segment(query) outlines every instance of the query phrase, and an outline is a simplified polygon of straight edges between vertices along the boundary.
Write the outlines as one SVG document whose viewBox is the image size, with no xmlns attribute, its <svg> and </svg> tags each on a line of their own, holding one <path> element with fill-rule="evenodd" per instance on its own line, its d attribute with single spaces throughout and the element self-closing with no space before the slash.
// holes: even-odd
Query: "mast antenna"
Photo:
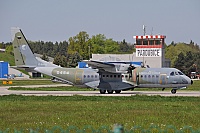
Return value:
<svg viewBox="0 0 200 133">
<path fill-rule="evenodd" d="M 143 25 L 143 31 L 145 37 L 146 31 L 146 27 L 147 26 Z"/>
</svg>

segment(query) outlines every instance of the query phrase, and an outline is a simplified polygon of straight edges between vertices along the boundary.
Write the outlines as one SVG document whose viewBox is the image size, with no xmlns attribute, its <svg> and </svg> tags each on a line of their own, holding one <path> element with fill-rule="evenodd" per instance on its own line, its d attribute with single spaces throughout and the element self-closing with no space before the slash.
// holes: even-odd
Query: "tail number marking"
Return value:
<svg viewBox="0 0 200 133">
<path fill-rule="evenodd" d="M 65 74 L 69 74 L 69 71 L 57 71 L 57 74 L 62 74 L 60 75 Z"/>
</svg>

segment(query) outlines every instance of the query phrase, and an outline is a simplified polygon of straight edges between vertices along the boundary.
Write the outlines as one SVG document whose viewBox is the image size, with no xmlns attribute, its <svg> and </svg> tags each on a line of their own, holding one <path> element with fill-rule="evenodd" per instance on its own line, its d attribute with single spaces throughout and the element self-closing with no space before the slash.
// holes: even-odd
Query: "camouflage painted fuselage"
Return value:
<svg viewBox="0 0 200 133">
<path fill-rule="evenodd" d="M 62 80 L 68 83 L 75 85 L 84 85 L 88 86 L 92 88 L 106 90 L 125 90 L 137 87 L 142 87 L 140 88 L 146 87 L 151 88 L 155 87 L 160 88 L 172 88 L 185 87 L 192 83 L 191 82 L 190 78 L 185 75 L 181 74 L 183 75 L 177 73 L 181 71 L 174 68 L 137 68 L 132 71 L 132 76 L 129 75 L 131 74 L 125 73 L 124 74 L 118 73 L 111 73 L 98 71 L 93 69 L 83 68 L 84 69 L 76 68 L 64 68 L 60 67 L 56 68 L 52 67 L 52 68 L 49 67 L 48 69 L 43 67 L 39 68 L 39 67 L 35 69 L 35 70 L 46 74 Z M 178 75 L 170 75 L 172 72 L 179 74 Z"/>
</svg>

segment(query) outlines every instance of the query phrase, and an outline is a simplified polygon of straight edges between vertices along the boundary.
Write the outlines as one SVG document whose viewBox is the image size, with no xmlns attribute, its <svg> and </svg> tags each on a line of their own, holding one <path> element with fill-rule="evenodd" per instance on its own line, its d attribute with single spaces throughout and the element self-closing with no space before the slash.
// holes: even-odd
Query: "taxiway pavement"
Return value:
<svg viewBox="0 0 200 133">
<path fill-rule="evenodd" d="M 169 91 L 123 91 L 119 94 L 114 94 L 116 93 L 110 94 L 100 94 L 99 91 L 30 91 L 12 90 L 8 90 L 9 87 L 7 86 L 1 86 L 0 89 L 0 95 L 10 95 L 12 94 L 19 95 L 32 96 L 30 95 L 37 96 L 46 96 L 50 95 L 55 96 L 71 96 L 75 95 L 90 96 L 126 96 L 141 95 L 156 96 L 154 95 L 167 96 L 183 96 L 196 97 L 200 97 L 200 91 L 182 91 L 184 90 L 179 91 L 178 90 L 176 94 L 171 94 L 171 92 Z M 63 86 L 68 86 L 66 85 L 61 84 L 63 85 L 56 84 L 58 85 L 38 85 L 20 86 L 21 87 L 42 87 Z"/>
</svg>

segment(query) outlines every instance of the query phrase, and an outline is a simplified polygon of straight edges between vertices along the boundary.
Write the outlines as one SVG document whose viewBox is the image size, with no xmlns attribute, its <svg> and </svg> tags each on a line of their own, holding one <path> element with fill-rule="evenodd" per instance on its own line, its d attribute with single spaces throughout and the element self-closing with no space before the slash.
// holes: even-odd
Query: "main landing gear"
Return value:
<svg viewBox="0 0 200 133">
<path fill-rule="evenodd" d="M 102 90 L 100 88 L 100 94 L 105 94 L 106 92 L 107 91 L 108 94 L 113 94 L 114 91 L 112 90 Z M 117 94 L 121 93 L 121 90 L 115 90 L 116 95 Z"/>
<path fill-rule="evenodd" d="M 106 90 L 101 90 L 100 88 L 100 94 L 105 94 L 106 92 Z"/>
</svg>

